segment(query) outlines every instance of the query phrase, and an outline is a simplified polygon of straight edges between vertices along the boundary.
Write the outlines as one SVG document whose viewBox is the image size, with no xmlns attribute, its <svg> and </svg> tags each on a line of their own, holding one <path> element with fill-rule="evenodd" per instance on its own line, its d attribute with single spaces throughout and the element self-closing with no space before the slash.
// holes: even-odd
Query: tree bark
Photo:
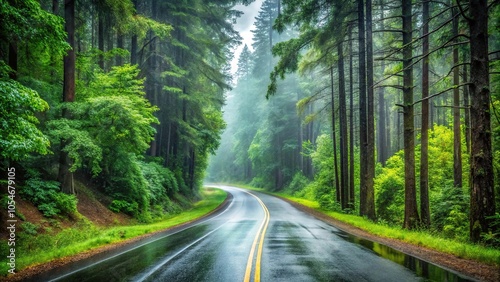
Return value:
<svg viewBox="0 0 500 282">
<path fill-rule="evenodd" d="M 352 31 L 352 25 L 349 28 L 349 88 L 350 94 L 349 99 L 350 99 L 349 123 L 350 121 L 349 128 L 349 162 L 349 204 L 350 208 L 354 210 L 355 200 L 355 187 L 354 173 L 355 169 L 354 164 L 354 138 L 354 106 L 353 71 L 353 50 Z"/>
<path fill-rule="evenodd" d="M 459 45 L 453 47 L 453 83 L 455 87 L 453 90 L 453 120 L 454 142 L 454 186 L 458 188 L 462 188 L 462 167 L 461 144 L 460 114 L 460 90 L 457 86 L 460 84 L 459 69 L 458 65 L 459 63 Z M 458 36 L 458 8 L 454 7 L 452 10 L 452 15 L 453 19 L 452 23 L 453 27 L 453 36 Z M 455 39 L 455 42 L 458 42 L 458 39 Z"/>
<path fill-rule="evenodd" d="M 429 97 L 429 57 L 425 56 L 422 62 L 422 96 L 421 115 L 421 151 L 420 174 L 420 208 L 422 225 L 426 227 L 430 227 L 429 189 L 428 186 L 428 145 L 429 113 L 429 100 L 425 98 Z M 422 15 L 423 27 L 422 32 L 424 35 L 429 33 L 429 1 L 424 0 L 422 4 Z M 423 40 L 422 54 L 427 54 L 429 51 L 429 36 L 425 36 Z"/>
<path fill-rule="evenodd" d="M 340 186 L 337 155 L 336 131 L 335 110 L 335 103 L 334 90 L 333 69 L 333 65 L 330 69 L 331 91 L 331 100 L 332 122 L 332 133 L 333 149 L 334 165 L 335 187 L 336 195 L 336 199 L 337 203 L 341 203 L 342 209 L 344 205 L 342 192 Z"/>
<path fill-rule="evenodd" d="M 404 112 L 403 116 L 404 130 L 404 148 L 405 170 L 405 208 L 404 223 L 403 227 L 407 229 L 412 229 L 416 227 L 419 221 L 416 198 L 415 177 L 414 126 L 413 86 L 412 52 L 412 5 L 411 0 L 402 0 L 403 36 L 403 96 Z"/>
<path fill-rule="evenodd" d="M 75 53 L 74 49 L 75 45 L 75 0 L 65 0 L 64 4 L 65 14 L 65 29 L 68 35 L 67 41 L 71 48 L 64 58 L 64 74 L 63 97 L 63 102 L 74 102 L 75 98 Z M 59 167 L 58 180 L 61 184 L 62 193 L 73 194 L 75 193 L 73 179 L 73 173 L 69 170 L 72 164 L 67 152 L 62 150 L 66 144 L 66 141 L 62 140 L 61 141 L 60 163 Z M 63 117 L 68 118 L 69 114 L 67 111 L 63 110 Z"/>
<path fill-rule="evenodd" d="M 377 142 L 378 146 L 377 151 L 377 158 L 378 162 L 385 166 L 385 163 L 388 158 L 387 145 L 387 132 L 388 128 L 386 125 L 385 99 L 385 87 L 378 87 L 378 112 L 377 137 L 378 135 Z M 385 70 L 385 63 L 383 59 L 381 62 L 380 74 L 384 74 Z M 384 22 L 381 18 L 380 23 L 380 29 L 384 29 Z M 380 1 L 380 7 L 382 11 L 384 7 L 384 0 Z"/>
<path fill-rule="evenodd" d="M 372 220 L 376 220 L 375 209 L 374 183 L 375 173 L 375 144 L 374 135 L 375 131 L 374 122 L 374 90 L 373 86 L 374 82 L 373 75 L 373 49 L 372 26 L 372 0 L 366 0 L 366 45 L 367 43 L 366 52 L 366 72 L 367 94 L 367 156 L 366 189 L 366 206 L 365 215 Z"/>
<path fill-rule="evenodd" d="M 9 74 L 9 78 L 13 80 L 17 80 L 18 60 L 18 52 L 17 43 L 13 41 L 9 43 L 9 55 L 8 59 L 9 67 L 11 68 L 11 72 Z"/>
<path fill-rule="evenodd" d="M 471 138 L 470 134 L 471 130 L 470 125 L 470 113 L 469 106 L 470 102 L 469 95 L 469 87 L 467 86 L 463 88 L 463 94 L 464 106 L 466 107 L 465 112 L 464 120 L 465 128 L 465 132 L 466 150 L 469 155 L 470 153 L 470 142 Z M 468 81 L 468 68 L 467 63 L 463 65 L 462 79 L 463 83 L 464 83 Z M 466 52 L 464 50 L 463 55 L 463 62 L 466 62 L 467 60 Z"/>
<path fill-rule="evenodd" d="M 344 64 L 343 45 L 341 41 L 338 45 L 338 65 L 339 87 L 339 112 L 340 134 L 340 155 L 341 165 L 340 170 L 341 184 L 342 208 L 346 210 L 349 206 L 350 198 L 349 200 L 348 179 L 348 163 L 347 140 L 347 110 L 346 105 L 345 82 Z"/>
<path fill-rule="evenodd" d="M 104 52 L 104 13 L 101 8 L 101 10 L 98 10 L 98 48 L 100 52 Z M 103 70 L 104 70 L 104 55 L 100 53 L 99 57 L 98 62 L 99 67 Z"/>
<path fill-rule="evenodd" d="M 365 34 L 364 11 L 364 0 L 358 0 L 358 27 L 359 61 L 359 86 L 360 128 L 360 215 L 365 217 L 368 213 L 368 191 L 367 186 L 368 168 L 367 164 L 368 160 L 367 143 L 367 117 L 366 112 L 367 108 L 366 103 L 366 71 Z"/>
<path fill-rule="evenodd" d="M 471 178 L 470 211 L 470 241 L 477 242 L 481 240 L 481 234 L 489 231 L 491 219 L 486 218 L 495 214 L 494 176 L 493 171 L 491 133 L 489 70 L 488 47 L 488 4 L 486 0 L 469 0 L 469 7 L 475 7 L 469 10 L 470 14 L 470 19 L 468 20 L 470 31 L 470 56 L 471 62 L 469 91 L 471 96 L 470 118 L 471 124 L 471 157 L 470 172 Z"/>
</svg>

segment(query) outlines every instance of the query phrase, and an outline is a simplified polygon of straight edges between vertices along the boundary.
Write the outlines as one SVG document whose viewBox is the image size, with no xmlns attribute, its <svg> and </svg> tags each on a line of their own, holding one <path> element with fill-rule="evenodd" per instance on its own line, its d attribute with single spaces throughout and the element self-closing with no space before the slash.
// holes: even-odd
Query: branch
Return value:
<svg viewBox="0 0 500 282">
<path fill-rule="evenodd" d="M 459 67 L 465 65 L 470 65 L 470 62 L 463 62 L 465 63 L 461 63 L 453 66 L 450 70 L 446 76 L 449 76 L 453 70 L 457 67 Z"/>
<path fill-rule="evenodd" d="M 473 20 L 465 14 L 465 12 L 460 3 L 460 0 L 456 0 L 458 8 L 459 8 L 460 12 L 460 14 L 469 22 Z"/>
<path fill-rule="evenodd" d="M 372 33 L 387 32 L 396 32 L 403 33 L 403 30 L 397 29 L 383 29 L 379 30 L 373 30 Z"/>
<path fill-rule="evenodd" d="M 451 108 L 464 109 L 468 109 L 471 107 L 469 106 L 458 106 L 446 105 L 443 105 L 439 106 L 433 106 L 436 108 Z"/>
<path fill-rule="evenodd" d="M 419 99 L 421 100 L 415 101 L 412 105 L 412 106 L 422 102 L 426 100 L 428 100 L 432 98 L 440 95 L 444 93 L 454 89 L 460 87 L 473 84 L 470 82 L 466 82 L 468 83 L 459 84 L 439 92 L 435 94 L 429 96 L 425 98 Z"/>
<path fill-rule="evenodd" d="M 404 89 L 403 88 L 403 86 L 399 85 L 381 85 L 373 88 L 382 88 L 389 87 L 394 88 L 400 90 Z"/>
<path fill-rule="evenodd" d="M 445 46 L 446 45 L 451 41 L 454 40 L 455 37 L 449 40 L 445 43 L 437 48 L 431 51 L 424 55 L 424 54 L 420 56 L 421 57 L 410 64 L 410 65 L 405 68 L 402 69 L 397 72 L 390 75 L 375 83 L 374 82 L 374 86 L 392 77 L 397 75 L 397 74 L 402 72 L 407 69 L 411 68 L 422 60 L 427 57 L 431 54 L 438 51 L 439 50 L 446 47 L 450 47 L 455 45 L 459 45 L 469 43 L 468 41 L 465 41 L 452 44 Z"/>
</svg>

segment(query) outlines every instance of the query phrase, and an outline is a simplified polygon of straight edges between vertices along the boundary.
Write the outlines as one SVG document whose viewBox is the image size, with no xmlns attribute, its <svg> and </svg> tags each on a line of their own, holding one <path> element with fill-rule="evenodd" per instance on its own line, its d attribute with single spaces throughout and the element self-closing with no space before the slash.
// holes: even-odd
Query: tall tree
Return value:
<svg viewBox="0 0 500 282">
<path fill-rule="evenodd" d="M 337 136 L 335 112 L 336 112 L 335 104 L 334 85 L 333 65 L 330 69 L 330 80 L 331 96 L 332 130 L 333 159 L 334 163 L 333 167 L 334 171 L 334 176 L 335 180 L 334 185 L 336 195 L 336 199 L 338 203 L 342 203 L 342 208 L 344 208 L 343 201 L 343 191 L 341 188 L 340 178 L 339 174 L 337 154 Z"/>
<path fill-rule="evenodd" d="M 429 1 L 426 0 L 422 2 L 422 18 L 423 26 L 422 31 L 423 35 L 422 50 L 424 57 L 422 61 L 422 94 L 421 117 L 421 140 L 420 173 L 420 208 L 422 224 L 427 227 L 429 227 L 430 223 L 429 192 L 429 183 L 428 158 L 429 132 L 428 134 L 429 126 L 429 102 L 427 97 L 429 96 L 429 34 Z"/>
<path fill-rule="evenodd" d="M 67 53 L 67 54 L 64 58 L 64 73 L 63 96 L 63 102 L 74 102 L 75 98 L 75 63 L 76 59 L 75 52 L 75 0 L 65 0 L 64 4 L 65 24 L 65 29 L 68 35 L 67 40 L 68 43 L 71 48 Z M 60 155 L 58 180 L 61 184 L 62 191 L 69 194 L 75 194 L 73 178 L 73 173 L 69 170 L 72 164 L 67 151 L 61 150 Z M 68 118 L 70 113 L 63 109 L 63 116 Z M 66 140 L 61 140 L 61 148 L 64 148 Z"/>
<path fill-rule="evenodd" d="M 354 86 L 353 63 L 353 56 L 354 58 L 353 50 L 353 46 L 352 33 L 353 25 L 350 25 L 348 30 L 349 58 L 349 122 L 349 190 L 350 208 L 355 210 L 355 174 L 354 176 L 355 170 L 354 143 L 354 122 Z"/>
<path fill-rule="evenodd" d="M 391 139 L 387 137 L 388 126 L 386 126 L 386 122 L 385 99 L 385 87 L 378 87 L 378 107 L 377 140 L 377 161 L 383 165 L 384 165 L 389 156 L 388 147 L 387 141 Z M 382 60 L 380 69 L 380 73 L 384 74 L 385 70 L 385 62 L 386 61 Z M 380 29 L 383 30 L 384 28 L 384 19 L 382 18 L 380 20 Z M 383 10 L 384 8 L 384 2 L 385 1 L 381 0 L 379 4 L 380 9 Z M 383 17 L 382 13 L 381 17 Z"/>
<path fill-rule="evenodd" d="M 372 0 L 366 0 L 366 73 L 367 95 L 367 114 L 366 112 L 367 120 L 367 141 L 366 145 L 367 147 L 366 152 L 367 156 L 366 187 L 366 199 L 365 214 L 369 219 L 374 220 L 376 219 L 375 210 L 374 182 L 375 172 L 375 141 L 374 134 L 375 136 L 374 115 L 374 101 L 373 56 L 372 16 Z"/>
<path fill-rule="evenodd" d="M 343 48 L 343 44 L 341 39 L 337 48 L 338 61 L 339 91 L 339 113 L 340 135 L 340 140 L 341 178 L 341 203 L 343 209 L 347 209 L 349 202 L 351 202 L 349 191 L 349 184 L 348 180 L 349 178 L 348 165 L 349 157 L 348 159 L 347 118 L 346 96 L 345 83 L 344 61 Z M 354 202 L 354 199 L 351 200 Z"/>
<path fill-rule="evenodd" d="M 358 14 L 358 44 L 359 52 L 358 50 L 359 63 L 358 67 L 359 75 L 359 117 L 360 126 L 359 124 L 360 136 L 360 215 L 365 216 L 369 215 L 368 198 L 369 200 L 368 192 L 368 157 L 367 114 L 366 81 L 366 48 L 365 37 L 364 4 L 363 0 L 357 0 Z"/>
<path fill-rule="evenodd" d="M 402 7 L 403 29 L 403 94 L 404 144 L 405 174 L 405 213 L 403 227 L 409 229 L 415 228 L 419 221 L 417 206 L 415 180 L 415 155 L 414 148 L 415 144 L 414 127 L 413 83 L 412 48 L 412 0 L 402 0 Z"/>
<path fill-rule="evenodd" d="M 454 186 L 458 188 L 462 188 L 462 162 L 461 149 L 460 106 L 460 90 L 459 86 L 460 82 L 459 71 L 459 46 L 455 45 L 453 48 L 453 83 L 454 87 L 453 92 L 453 120 L 454 142 Z M 458 31 L 459 27 L 458 8 L 453 6 L 452 11 L 452 34 L 455 38 L 453 42 L 458 43 Z"/>
<path fill-rule="evenodd" d="M 471 96 L 470 114 L 471 130 L 471 149 L 470 172 L 471 181 L 470 200 L 470 239 L 474 242 L 481 241 L 481 234 L 490 230 L 491 219 L 487 217 L 495 215 L 495 205 L 494 182 L 492 150 L 491 135 L 490 96 L 489 64 L 488 51 L 488 0 L 469 0 L 469 14 L 462 13 L 467 20 L 470 31 L 470 77 L 469 92 Z"/>
</svg>

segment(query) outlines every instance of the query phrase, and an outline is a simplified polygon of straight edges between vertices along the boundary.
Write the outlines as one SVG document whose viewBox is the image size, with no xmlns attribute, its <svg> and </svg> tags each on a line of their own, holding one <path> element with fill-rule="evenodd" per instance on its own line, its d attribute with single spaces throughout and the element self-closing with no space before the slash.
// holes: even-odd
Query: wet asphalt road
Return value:
<svg viewBox="0 0 500 282">
<path fill-rule="evenodd" d="M 103 255 L 57 270 L 35 280 L 42 281 L 182 281 L 259 281 L 305 281 L 414 281 L 422 279 L 405 267 L 384 258 L 358 244 L 347 241 L 339 230 L 296 209 L 289 204 L 277 198 L 256 192 L 250 192 L 226 186 L 218 186 L 234 195 L 232 201 L 219 213 L 191 226 L 152 239 L 137 246 L 130 246 L 126 249 Z"/>
</svg>

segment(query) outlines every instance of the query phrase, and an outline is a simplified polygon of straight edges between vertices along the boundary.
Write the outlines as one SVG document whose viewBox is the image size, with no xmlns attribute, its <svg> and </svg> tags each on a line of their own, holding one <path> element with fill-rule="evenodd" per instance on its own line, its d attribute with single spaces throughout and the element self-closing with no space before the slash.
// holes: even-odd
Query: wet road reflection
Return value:
<svg viewBox="0 0 500 282">
<path fill-rule="evenodd" d="M 254 241 L 264 220 L 265 214 L 263 208 L 256 198 L 240 189 L 224 186 L 220 186 L 233 195 L 232 201 L 221 212 L 199 222 L 146 241 L 137 243 L 123 250 L 101 255 L 69 265 L 34 278 L 32 281 L 231 281 L 242 281 L 247 267 L 247 262 Z M 269 225 L 263 241 L 261 281 L 419 281 L 468 281 L 467 278 L 404 254 L 383 245 L 354 237 L 341 231 L 336 228 L 294 208 L 289 204 L 277 198 L 260 193 L 252 192 L 260 198 L 270 214 Z M 252 279 L 257 258 L 253 258 Z"/>
</svg>

